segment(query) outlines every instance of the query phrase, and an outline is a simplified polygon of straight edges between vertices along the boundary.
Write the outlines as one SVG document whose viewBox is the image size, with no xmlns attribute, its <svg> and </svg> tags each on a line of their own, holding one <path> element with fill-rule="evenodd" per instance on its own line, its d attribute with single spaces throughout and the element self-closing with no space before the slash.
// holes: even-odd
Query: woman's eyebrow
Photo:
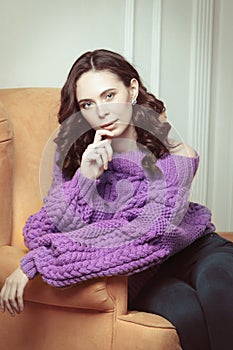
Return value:
<svg viewBox="0 0 233 350">
<path fill-rule="evenodd" d="M 115 88 L 109 88 L 107 89 L 102 92 L 101 92 L 100 96 L 101 98 L 107 93 L 110 91 L 117 91 L 117 89 Z M 79 104 L 83 102 L 89 101 L 93 100 L 90 98 L 85 98 L 78 101 Z"/>
</svg>

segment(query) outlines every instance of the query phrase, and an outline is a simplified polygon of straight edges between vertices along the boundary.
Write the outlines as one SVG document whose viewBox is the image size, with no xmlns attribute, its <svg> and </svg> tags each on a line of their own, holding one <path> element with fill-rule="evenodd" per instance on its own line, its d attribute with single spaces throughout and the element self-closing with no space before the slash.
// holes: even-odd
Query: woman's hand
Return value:
<svg viewBox="0 0 233 350">
<path fill-rule="evenodd" d="M 4 285 L 3 286 L 0 295 L 0 303 L 1 311 L 3 312 L 7 309 L 11 315 L 11 316 L 15 317 L 15 312 L 18 313 L 22 312 L 24 307 L 23 301 L 23 297 L 24 289 L 29 280 L 29 279 L 19 266 L 8 278 L 7 277 Z"/>
<path fill-rule="evenodd" d="M 81 163 L 80 168 L 81 173 L 86 177 L 92 179 L 97 179 L 103 172 L 103 171 L 108 169 L 108 162 L 112 160 L 113 151 L 111 145 L 111 139 L 107 138 L 103 139 L 103 137 L 111 137 L 115 135 L 112 132 L 107 130 L 97 130 L 94 139 L 93 143 L 89 145 L 83 154 Z"/>
</svg>

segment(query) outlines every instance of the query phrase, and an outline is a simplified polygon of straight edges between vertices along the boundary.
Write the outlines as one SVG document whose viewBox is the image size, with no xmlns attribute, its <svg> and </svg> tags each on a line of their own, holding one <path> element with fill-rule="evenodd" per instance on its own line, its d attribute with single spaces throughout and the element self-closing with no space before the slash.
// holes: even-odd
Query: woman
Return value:
<svg viewBox="0 0 233 350">
<path fill-rule="evenodd" d="M 52 185 L 40 212 L 29 217 L 23 231 L 25 243 L 29 250 L 22 260 L 19 268 L 8 277 L 1 291 L 1 311 L 7 309 L 12 316 L 23 311 L 23 292 L 27 282 L 39 273 L 46 282 L 53 286 L 62 287 L 95 277 L 118 275 L 129 275 L 129 308 L 160 314 L 168 319 L 175 325 L 184 349 L 228 349 L 231 339 L 230 327 L 233 321 L 232 311 L 233 305 L 233 273 L 231 268 L 233 260 L 233 244 L 216 235 L 209 209 L 196 203 L 189 202 L 189 190 L 198 165 L 199 156 L 190 146 L 175 142 L 168 137 L 170 126 L 166 119 L 164 104 L 146 91 L 137 72 L 121 55 L 105 50 L 96 50 L 82 55 L 73 65 L 61 93 L 61 102 L 58 118 L 61 125 L 58 136 L 55 141 L 57 145 Z"/>
</svg>

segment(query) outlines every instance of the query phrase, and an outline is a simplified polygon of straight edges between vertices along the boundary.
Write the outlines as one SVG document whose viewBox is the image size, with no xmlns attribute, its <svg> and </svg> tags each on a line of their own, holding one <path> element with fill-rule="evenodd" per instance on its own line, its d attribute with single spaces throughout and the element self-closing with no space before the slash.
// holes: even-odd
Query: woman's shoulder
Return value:
<svg viewBox="0 0 233 350">
<path fill-rule="evenodd" d="M 171 155 L 176 155 L 191 158 L 196 158 L 197 156 L 197 152 L 189 145 L 185 143 L 176 142 L 175 140 L 168 140 L 174 145 L 173 147 L 169 149 Z"/>
<path fill-rule="evenodd" d="M 166 177 L 167 181 L 170 181 L 171 184 L 175 184 L 176 180 L 179 179 L 179 186 L 187 186 L 189 187 L 197 170 L 199 163 L 199 156 L 197 152 L 189 145 L 185 143 L 177 142 L 176 143 L 172 142 L 173 147 L 169 149 L 169 154 L 165 155 L 158 164 L 160 168 Z M 169 140 L 169 141 L 171 145 L 171 141 Z"/>
</svg>

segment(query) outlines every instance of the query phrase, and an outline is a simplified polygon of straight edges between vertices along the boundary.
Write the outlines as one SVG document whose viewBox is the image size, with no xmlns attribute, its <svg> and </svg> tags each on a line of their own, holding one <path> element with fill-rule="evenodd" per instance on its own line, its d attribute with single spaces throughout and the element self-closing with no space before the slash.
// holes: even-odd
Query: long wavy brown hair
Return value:
<svg viewBox="0 0 233 350">
<path fill-rule="evenodd" d="M 137 99 L 137 104 L 133 106 L 132 123 L 134 124 L 137 134 L 137 141 L 140 147 L 148 151 L 142 162 L 143 167 L 151 173 L 155 170 L 155 163 L 157 159 L 168 153 L 170 149 L 175 146 L 169 143 L 168 136 L 171 126 L 167 121 L 160 121 L 160 115 L 166 110 L 163 102 L 147 91 L 146 87 L 142 83 L 140 76 L 136 70 L 124 57 L 117 53 L 103 49 L 93 51 L 84 53 L 74 63 L 68 75 L 66 82 L 61 91 L 61 99 L 60 108 L 58 114 L 58 120 L 61 125 L 58 135 L 54 142 L 57 144 L 58 156 L 58 164 L 62 170 L 64 177 L 70 180 L 81 163 L 82 155 L 89 144 L 93 142 L 95 132 L 82 116 L 76 95 L 76 83 L 83 74 L 89 71 L 107 71 L 117 75 L 127 88 L 134 77 L 139 82 L 139 91 Z"/>
</svg>

